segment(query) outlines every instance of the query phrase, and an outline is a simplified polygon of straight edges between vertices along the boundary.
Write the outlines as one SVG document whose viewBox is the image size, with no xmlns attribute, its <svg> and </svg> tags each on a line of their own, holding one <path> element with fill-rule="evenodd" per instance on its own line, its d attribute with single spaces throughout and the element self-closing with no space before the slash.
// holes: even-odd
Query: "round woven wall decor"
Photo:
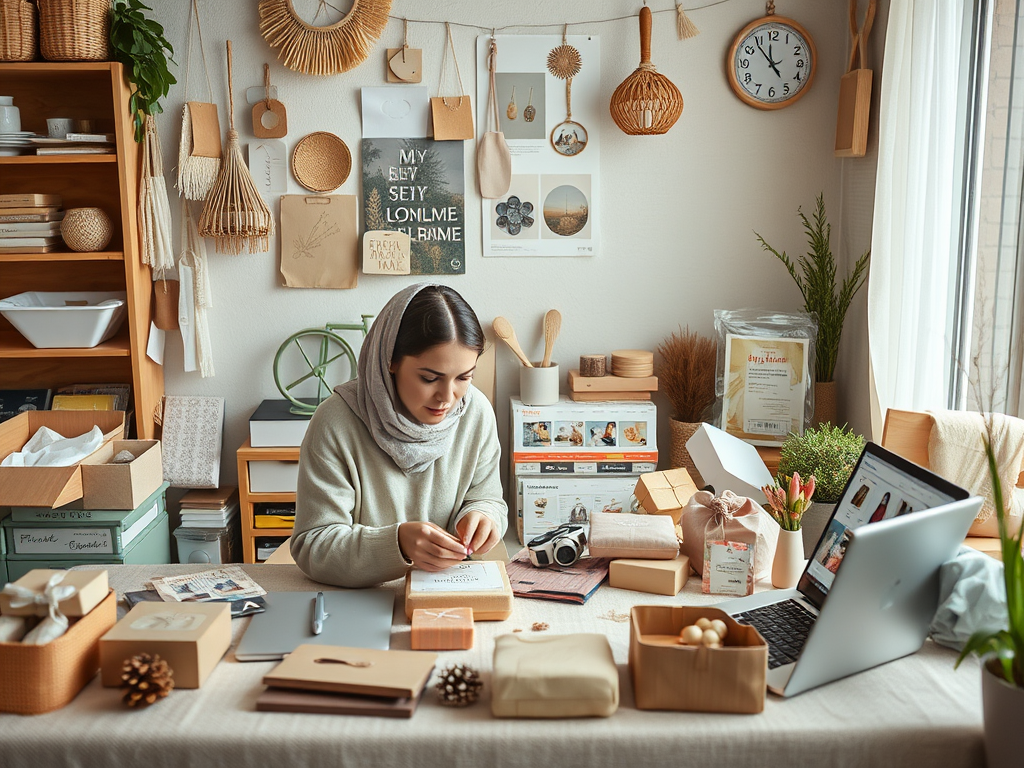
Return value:
<svg viewBox="0 0 1024 768">
<path fill-rule="evenodd" d="M 334 134 L 327 132 L 314 132 L 300 139 L 293 151 L 291 160 L 292 172 L 298 182 L 307 189 L 314 192 L 330 192 L 336 190 L 348 177 L 351 170 L 351 153 L 344 141 Z"/>
<path fill-rule="evenodd" d="M 260 0 L 259 8 L 261 33 L 271 47 L 278 49 L 278 58 L 287 68 L 310 75 L 332 75 L 347 71 L 362 63 L 384 30 L 388 22 L 391 0 L 354 0 L 350 11 L 336 23 L 318 27 L 301 19 L 295 11 L 292 0 Z"/>
</svg>

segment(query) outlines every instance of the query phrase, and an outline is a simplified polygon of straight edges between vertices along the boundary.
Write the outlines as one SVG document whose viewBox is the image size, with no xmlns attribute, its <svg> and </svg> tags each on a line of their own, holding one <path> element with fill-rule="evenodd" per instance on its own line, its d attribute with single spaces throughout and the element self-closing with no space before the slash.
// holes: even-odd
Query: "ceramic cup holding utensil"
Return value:
<svg viewBox="0 0 1024 768">
<path fill-rule="evenodd" d="M 539 406 L 557 403 L 559 399 L 559 391 L 560 375 L 558 363 L 552 363 L 546 367 L 542 367 L 538 361 L 533 367 L 520 366 L 520 398 L 525 405 Z"/>
<path fill-rule="evenodd" d="M 51 138 L 58 138 L 62 139 L 66 137 L 68 133 L 73 132 L 74 126 L 74 121 L 70 118 L 49 118 L 46 120 L 48 135 Z"/>
</svg>

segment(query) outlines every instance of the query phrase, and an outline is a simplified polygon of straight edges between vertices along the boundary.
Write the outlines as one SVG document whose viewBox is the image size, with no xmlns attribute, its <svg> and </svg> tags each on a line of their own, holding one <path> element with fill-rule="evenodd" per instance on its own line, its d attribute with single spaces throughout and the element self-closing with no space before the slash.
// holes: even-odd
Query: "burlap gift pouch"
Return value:
<svg viewBox="0 0 1024 768">
<path fill-rule="evenodd" d="M 758 580 L 769 576 L 779 535 L 779 527 L 759 505 L 749 498 L 737 495 L 727 490 L 717 497 L 706 491 L 697 491 L 683 510 L 680 523 L 684 538 L 679 550 L 689 557 L 695 573 L 702 574 L 704 570 L 705 538 L 710 533 L 716 541 L 730 541 L 743 543 L 754 547 L 754 578 Z"/>
<path fill-rule="evenodd" d="M 603 634 L 535 635 L 508 634 L 496 638 L 493 660 L 492 713 L 495 717 L 537 718 L 606 717 L 616 712 L 619 701 L 619 675 L 608 640 Z"/>
<path fill-rule="evenodd" d="M 589 554 L 595 557 L 659 559 L 674 559 L 679 553 L 679 544 L 671 517 L 659 515 L 645 515 L 604 513 L 593 515 L 590 523 Z"/>
</svg>

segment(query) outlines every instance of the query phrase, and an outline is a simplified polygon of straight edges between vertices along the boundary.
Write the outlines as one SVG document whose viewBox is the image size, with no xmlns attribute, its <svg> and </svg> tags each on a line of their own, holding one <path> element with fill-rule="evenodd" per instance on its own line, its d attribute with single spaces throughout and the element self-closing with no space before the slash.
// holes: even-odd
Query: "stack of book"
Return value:
<svg viewBox="0 0 1024 768">
<path fill-rule="evenodd" d="M 581 375 L 579 370 L 570 370 L 568 375 L 569 397 L 575 401 L 646 401 L 651 400 L 652 393 L 658 391 L 658 380 L 656 376 L 632 377 L 609 375 L 598 377 L 586 377 Z"/>
<path fill-rule="evenodd" d="M 60 222 L 64 215 L 61 209 L 62 201 L 60 195 L 26 193 L 0 194 L 0 253 L 47 253 L 57 249 L 62 242 L 60 234 Z"/>
<path fill-rule="evenodd" d="M 307 644 L 300 645 L 262 679 L 269 687 L 256 699 L 256 711 L 305 712 L 323 714 L 366 715 L 381 717 L 408 718 L 412 716 L 435 667 L 438 654 L 422 651 L 384 650 Z M 331 664 L 317 663 L 325 658 L 342 662 Z"/>
<path fill-rule="evenodd" d="M 197 528 L 227 528 L 237 516 L 239 508 L 236 486 L 223 486 L 216 489 L 201 489 L 191 490 L 182 497 L 180 510 L 182 527 Z"/>
<path fill-rule="evenodd" d="M 311 418 L 311 413 L 295 414 L 292 410 L 292 402 L 282 399 L 268 399 L 263 401 L 250 417 L 249 426 L 251 447 L 297 447 L 301 445 Z M 318 400 L 311 398 L 301 398 L 299 399 L 314 408 L 318 405 Z"/>
<path fill-rule="evenodd" d="M 81 154 L 111 154 L 115 152 L 114 134 L 68 133 L 64 138 L 42 137 L 35 137 L 31 139 L 31 143 L 36 146 L 36 155 Z"/>
</svg>

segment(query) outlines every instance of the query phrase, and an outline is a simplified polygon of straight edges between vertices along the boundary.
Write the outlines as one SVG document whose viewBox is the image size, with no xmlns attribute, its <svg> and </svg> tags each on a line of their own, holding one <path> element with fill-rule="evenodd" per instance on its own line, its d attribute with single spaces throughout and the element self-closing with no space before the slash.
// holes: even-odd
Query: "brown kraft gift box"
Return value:
<svg viewBox="0 0 1024 768">
<path fill-rule="evenodd" d="M 684 555 L 678 555 L 674 560 L 624 559 L 616 559 L 611 562 L 609 568 L 609 586 L 622 589 L 673 596 L 679 593 L 688 580 L 690 567 L 689 558 Z"/>
<path fill-rule="evenodd" d="M 418 609 L 413 611 L 411 622 L 411 649 L 416 650 L 466 650 L 473 647 L 474 639 L 473 609 L 460 607 L 444 609 Z"/>
<path fill-rule="evenodd" d="M 669 470 L 644 474 L 639 477 L 634 494 L 644 511 L 653 515 L 667 515 L 671 517 L 674 525 L 679 525 L 682 511 L 692 496 L 698 489 L 685 468 L 678 468 Z"/>
<path fill-rule="evenodd" d="M 405 611 L 408 619 L 412 619 L 414 611 L 418 609 L 428 609 L 435 610 L 458 607 L 467 607 L 472 610 L 474 621 L 501 621 L 507 619 L 512 613 L 514 597 L 503 560 L 495 560 L 499 568 L 503 586 L 501 590 L 453 592 L 412 592 L 411 571 L 406 574 L 405 595 Z"/>
<path fill-rule="evenodd" d="M 58 603 L 58 610 L 67 617 L 72 618 L 85 616 L 108 595 L 108 575 L 106 570 L 96 570 L 68 571 L 44 569 L 33 569 L 13 583 L 40 594 L 44 592 L 50 579 L 56 574 L 63 574 L 60 586 L 71 586 L 75 588 L 74 594 Z M 12 595 L 0 593 L 0 615 L 27 616 L 47 616 L 48 605 L 36 603 L 15 608 L 11 607 Z"/>
<path fill-rule="evenodd" d="M 708 607 L 673 606 L 634 606 L 631 611 L 629 663 L 637 709 L 671 710 L 754 714 L 764 710 L 768 645 L 754 628 L 740 624 L 719 609 Z M 722 647 L 713 649 L 702 646 L 684 646 L 677 641 L 680 631 L 701 617 L 723 620 L 729 629 Z"/>
<path fill-rule="evenodd" d="M 142 602 L 136 606 L 108 632 L 100 640 L 100 657 L 102 669 L 102 685 L 109 687 L 120 687 L 123 661 L 141 653 L 157 654 L 167 661 L 172 670 L 175 688 L 199 688 L 226 652 L 231 642 L 230 607 L 226 602 L 200 603 Z"/>
</svg>

